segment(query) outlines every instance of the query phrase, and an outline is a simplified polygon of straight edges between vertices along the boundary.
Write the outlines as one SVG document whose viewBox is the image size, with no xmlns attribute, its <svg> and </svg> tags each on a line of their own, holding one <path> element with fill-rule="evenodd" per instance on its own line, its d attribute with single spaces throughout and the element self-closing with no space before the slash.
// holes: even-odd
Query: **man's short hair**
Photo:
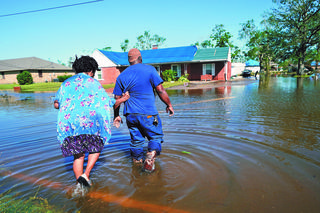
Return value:
<svg viewBox="0 0 320 213">
<path fill-rule="evenodd" d="M 141 58 L 141 52 L 136 48 L 132 48 L 134 49 L 129 50 L 128 55 L 128 59 L 129 63 L 136 61 L 140 56 Z"/>
</svg>

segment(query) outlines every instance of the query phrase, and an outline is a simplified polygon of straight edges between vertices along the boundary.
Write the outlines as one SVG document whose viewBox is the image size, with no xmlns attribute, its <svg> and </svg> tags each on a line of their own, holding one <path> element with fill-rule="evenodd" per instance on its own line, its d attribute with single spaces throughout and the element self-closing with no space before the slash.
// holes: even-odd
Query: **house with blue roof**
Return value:
<svg viewBox="0 0 320 213">
<path fill-rule="evenodd" d="M 163 71 L 170 69 L 176 71 L 178 78 L 185 74 L 189 75 L 188 79 L 192 81 L 209 80 L 229 80 L 231 76 L 231 56 L 229 47 L 217 48 L 198 49 L 196 46 L 183 46 L 185 47 L 162 48 L 156 48 L 149 50 L 141 50 L 142 59 L 144 64 L 148 64 L 154 66 L 161 77 Z M 107 51 L 96 49 L 91 56 L 96 59 L 101 70 L 97 73 L 96 78 L 103 84 L 115 83 L 119 74 L 129 66 L 128 59 L 128 52 L 119 52 Z"/>
</svg>

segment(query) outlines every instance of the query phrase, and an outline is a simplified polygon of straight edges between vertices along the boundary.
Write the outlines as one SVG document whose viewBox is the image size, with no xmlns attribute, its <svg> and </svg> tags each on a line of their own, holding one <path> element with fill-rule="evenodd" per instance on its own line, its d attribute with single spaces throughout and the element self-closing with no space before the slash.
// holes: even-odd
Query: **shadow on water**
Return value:
<svg viewBox="0 0 320 213">
<path fill-rule="evenodd" d="M 165 112 L 165 107 L 158 98 L 156 102 L 163 124 L 164 136 L 163 151 L 156 161 L 156 172 L 149 174 L 142 172 L 141 167 L 132 165 L 129 153 L 130 136 L 125 124 L 120 129 L 112 128 L 112 138 L 103 150 L 91 177 L 95 185 L 85 198 L 69 198 L 69 190 L 75 183 L 72 168 L 72 158 L 63 158 L 56 138 L 56 120 L 57 112 L 53 109 L 51 101 L 52 93 L 26 94 L 0 93 L 0 182 L 0 193 L 9 194 L 16 194 L 25 199 L 36 194 L 48 200 L 50 204 L 57 206 L 67 212 L 196 212 L 317 212 L 320 208 L 320 154 L 320 122 L 319 100 L 316 95 L 320 90 L 319 84 L 314 79 L 278 78 L 260 76 L 260 80 L 250 79 L 240 81 L 216 83 L 212 88 L 172 90 L 167 90 L 175 110 L 175 117 L 169 117 Z"/>
</svg>

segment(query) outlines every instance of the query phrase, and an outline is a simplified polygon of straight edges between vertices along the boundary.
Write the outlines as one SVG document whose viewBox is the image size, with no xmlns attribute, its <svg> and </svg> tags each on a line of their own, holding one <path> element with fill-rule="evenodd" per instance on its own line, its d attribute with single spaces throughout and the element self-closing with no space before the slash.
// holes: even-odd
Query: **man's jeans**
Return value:
<svg viewBox="0 0 320 213">
<path fill-rule="evenodd" d="M 130 131 L 131 141 L 130 149 L 132 157 L 137 160 L 143 159 L 143 147 L 145 140 L 145 136 L 149 140 L 148 145 L 148 152 L 155 150 L 159 156 L 161 149 L 161 144 L 163 141 L 163 137 L 162 124 L 159 115 L 153 115 L 155 116 L 143 114 L 126 114 L 126 121 L 129 131 Z M 155 117 L 156 119 L 158 122 L 155 121 Z"/>
</svg>

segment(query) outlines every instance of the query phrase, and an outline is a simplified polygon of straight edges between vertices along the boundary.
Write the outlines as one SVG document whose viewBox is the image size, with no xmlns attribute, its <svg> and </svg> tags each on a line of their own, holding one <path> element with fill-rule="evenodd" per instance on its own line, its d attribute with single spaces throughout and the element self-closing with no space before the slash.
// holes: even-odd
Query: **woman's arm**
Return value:
<svg viewBox="0 0 320 213">
<path fill-rule="evenodd" d="M 122 120 L 120 116 L 119 115 L 120 107 L 121 103 L 122 103 L 129 99 L 130 97 L 128 90 L 126 93 L 125 93 L 121 96 L 117 96 L 117 95 L 115 96 L 116 102 L 113 107 L 114 109 L 114 120 L 113 125 L 117 128 L 119 128 L 120 127 L 120 123 L 122 123 Z"/>
<path fill-rule="evenodd" d="M 121 104 L 122 103 L 123 103 L 129 99 L 130 97 L 128 90 L 127 92 L 122 95 L 121 97 L 119 96 L 117 96 L 115 97 L 116 101 L 114 105 L 114 109 L 117 109 Z"/>
</svg>

